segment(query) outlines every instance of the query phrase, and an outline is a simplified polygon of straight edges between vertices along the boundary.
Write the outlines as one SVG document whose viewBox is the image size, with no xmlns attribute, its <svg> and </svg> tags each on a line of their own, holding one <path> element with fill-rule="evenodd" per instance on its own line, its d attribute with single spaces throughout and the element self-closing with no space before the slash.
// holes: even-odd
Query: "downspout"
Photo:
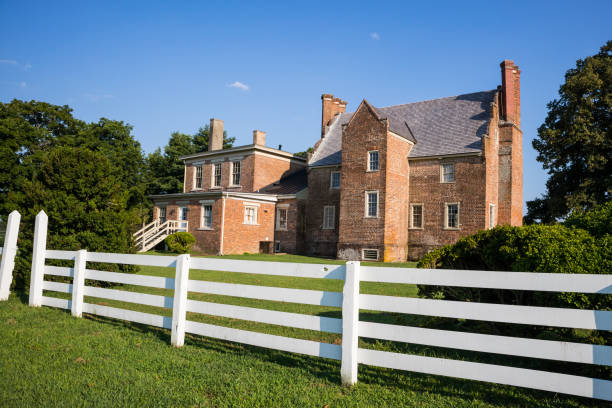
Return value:
<svg viewBox="0 0 612 408">
<path fill-rule="evenodd" d="M 227 193 L 223 193 L 222 196 L 222 212 L 221 229 L 220 246 L 219 255 L 223 255 L 224 232 L 224 228 L 225 208 L 225 202 L 227 195 Z"/>
</svg>

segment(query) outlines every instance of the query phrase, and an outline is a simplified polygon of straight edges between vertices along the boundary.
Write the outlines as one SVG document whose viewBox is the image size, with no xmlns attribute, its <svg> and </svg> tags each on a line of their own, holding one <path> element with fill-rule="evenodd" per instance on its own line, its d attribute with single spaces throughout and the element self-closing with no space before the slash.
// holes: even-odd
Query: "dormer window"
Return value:
<svg viewBox="0 0 612 408">
<path fill-rule="evenodd" d="M 368 154 L 368 162 L 367 167 L 368 171 L 378 171 L 379 169 L 379 151 L 375 150 L 377 151 L 369 151 Z"/>
<path fill-rule="evenodd" d="M 213 187 L 219 187 L 221 186 L 222 168 L 222 163 L 214 163 L 213 166 Z"/>
</svg>

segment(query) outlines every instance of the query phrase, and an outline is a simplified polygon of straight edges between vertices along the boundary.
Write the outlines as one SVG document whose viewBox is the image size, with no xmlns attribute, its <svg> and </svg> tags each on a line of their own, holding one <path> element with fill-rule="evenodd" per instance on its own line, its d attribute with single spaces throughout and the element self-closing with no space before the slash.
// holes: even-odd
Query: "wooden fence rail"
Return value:
<svg viewBox="0 0 612 408">
<path fill-rule="evenodd" d="M 68 309 L 77 318 L 86 313 L 171 329 L 171 345 L 179 347 L 184 344 L 185 333 L 189 333 L 273 349 L 333 359 L 341 361 L 340 373 L 343 384 L 355 384 L 360 364 L 523 387 L 612 401 L 612 381 L 545 371 L 359 348 L 360 337 L 446 348 L 576 363 L 610 366 L 612 362 L 612 346 L 607 346 L 423 328 L 363 321 L 359 319 L 359 310 L 368 310 L 518 324 L 612 331 L 612 311 L 586 310 L 494 304 L 360 294 L 360 281 L 503 289 L 612 294 L 612 275 L 573 275 L 550 273 L 432 270 L 364 266 L 357 262 L 348 262 L 344 265 L 327 265 L 192 258 L 188 255 L 165 256 L 46 250 L 46 215 L 40 213 L 36 221 L 30 297 L 30 306 L 43 305 Z M 342 292 L 335 292 L 213 282 L 189 279 L 190 269 L 341 280 L 344 284 Z M 237 319 L 343 335 L 341 345 L 285 337 L 224 327 L 187 320 L 187 312 Z M 342 319 L 199 301 L 187 298 L 190 292 L 341 308 Z M 175 278 L 124 274 L 87 269 L 87 262 L 111 263 L 171 267 L 175 269 Z M 172 309 L 172 317 L 83 302 L 86 296 Z M 87 280 L 102 281 L 173 290 L 173 297 L 86 286 Z M 45 259 L 59 259 L 73 261 L 73 267 L 45 266 Z M 72 278 L 72 284 L 44 281 L 44 274 Z M 70 294 L 71 300 L 43 296 L 43 290 Z"/>
</svg>

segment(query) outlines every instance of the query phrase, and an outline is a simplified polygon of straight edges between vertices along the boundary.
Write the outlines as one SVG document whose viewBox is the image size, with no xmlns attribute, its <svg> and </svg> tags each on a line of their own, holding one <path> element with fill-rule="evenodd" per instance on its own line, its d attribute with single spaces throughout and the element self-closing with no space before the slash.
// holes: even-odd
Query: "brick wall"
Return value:
<svg viewBox="0 0 612 408">
<path fill-rule="evenodd" d="M 259 241 L 274 241 L 274 235 L 275 207 L 274 203 L 256 202 L 229 198 L 225 200 L 225 221 L 223 245 L 223 254 L 259 253 Z M 244 213 L 245 203 L 253 204 L 258 206 L 257 216 L 258 220 L 258 225 L 250 225 L 244 224 Z"/>
<path fill-rule="evenodd" d="M 254 154 L 254 161 L 253 182 L 252 191 L 256 191 L 273 183 L 278 181 L 283 177 L 305 167 L 305 163 L 302 164 L 292 160 L 279 159 L 262 154 Z"/>
<path fill-rule="evenodd" d="M 485 215 L 486 211 L 485 198 L 486 185 L 485 180 L 485 172 L 486 168 L 483 157 L 477 156 L 467 156 L 454 158 L 442 159 L 410 160 L 410 204 L 423 203 L 423 229 L 409 229 L 408 259 L 417 259 L 429 250 L 444 245 L 456 242 L 459 238 L 476 232 L 485 228 Z M 459 202 L 459 216 L 460 230 L 445 230 L 445 203 L 455 203 Z M 455 163 L 455 183 L 441 183 L 441 163 Z"/>
<path fill-rule="evenodd" d="M 282 208 L 287 210 L 287 227 L 285 230 L 277 228 L 278 210 L 275 215 L 275 237 L 274 239 L 280 243 L 280 252 L 291 253 L 297 253 L 298 243 L 300 233 L 300 229 L 298 224 L 299 218 L 298 204 L 297 199 L 284 199 L 277 202 L 276 207 L 277 209 Z"/>
<path fill-rule="evenodd" d="M 380 258 L 384 253 L 384 231 L 386 202 L 385 187 L 386 181 L 385 174 L 387 163 L 387 122 L 379 120 L 364 101 L 359 107 L 348 124 L 344 129 L 342 139 L 342 158 L 339 237 L 337 258 L 353 260 L 361 258 L 361 252 L 362 248 L 378 249 Z M 365 218 L 365 193 L 371 191 L 378 191 L 378 218 Z M 379 170 L 371 172 L 367 171 L 368 154 L 369 150 L 379 150 Z"/>
<path fill-rule="evenodd" d="M 338 235 L 338 224 L 340 209 L 340 189 L 330 189 L 330 180 L 332 171 L 341 171 L 341 166 L 335 166 L 333 167 L 317 167 L 308 169 L 308 194 L 304 204 L 304 225 L 303 229 L 304 239 L 304 243 L 302 251 L 308 255 L 330 256 L 335 257 L 337 253 Z M 335 206 L 335 225 L 334 229 L 323 229 L 323 224 L 324 206 L 331 206 Z"/>
</svg>

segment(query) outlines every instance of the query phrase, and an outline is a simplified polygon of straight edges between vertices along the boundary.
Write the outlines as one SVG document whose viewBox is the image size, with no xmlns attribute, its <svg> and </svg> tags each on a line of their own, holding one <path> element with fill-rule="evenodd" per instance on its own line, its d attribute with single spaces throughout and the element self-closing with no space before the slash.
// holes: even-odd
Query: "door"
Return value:
<svg viewBox="0 0 612 408">
<path fill-rule="evenodd" d="M 187 221 L 188 208 L 186 207 L 179 207 L 179 222 L 180 220 L 179 225 L 177 231 L 179 231 L 186 232 L 188 224 Z"/>
</svg>

